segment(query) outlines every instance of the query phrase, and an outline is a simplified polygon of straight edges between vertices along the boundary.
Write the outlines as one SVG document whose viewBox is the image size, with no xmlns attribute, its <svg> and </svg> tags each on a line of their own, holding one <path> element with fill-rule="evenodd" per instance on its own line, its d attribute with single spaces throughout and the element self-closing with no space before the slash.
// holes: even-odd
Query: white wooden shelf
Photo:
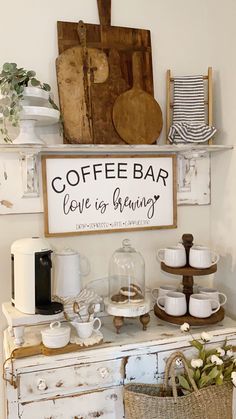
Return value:
<svg viewBox="0 0 236 419">
<path fill-rule="evenodd" d="M 167 154 L 190 153 L 195 153 L 202 154 L 230 150 L 234 148 L 232 145 L 207 145 L 195 144 L 173 145 L 168 144 L 164 145 L 104 145 L 82 144 L 66 144 L 46 145 L 0 144 L 0 152 L 13 152 L 34 153 L 47 154 L 51 153 L 55 154 L 60 153 L 65 154 L 72 154 L 74 153 L 84 155 L 89 154 L 93 155 L 106 154 L 129 154 L 134 153 L 144 155 L 153 154 L 151 155 L 169 153 Z"/>
</svg>

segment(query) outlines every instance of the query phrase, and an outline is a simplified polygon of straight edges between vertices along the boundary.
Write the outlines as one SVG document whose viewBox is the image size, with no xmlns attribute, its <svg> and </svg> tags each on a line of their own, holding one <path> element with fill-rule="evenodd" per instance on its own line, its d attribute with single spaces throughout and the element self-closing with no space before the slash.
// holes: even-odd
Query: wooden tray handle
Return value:
<svg viewBox="0 0 236 419">
<path fill-rule="evenodd" d="M 99 15 L 100 24 L 103 26 L 111 26 L 111 0 L 97 0 L 98 9 Z"/>
</svg>

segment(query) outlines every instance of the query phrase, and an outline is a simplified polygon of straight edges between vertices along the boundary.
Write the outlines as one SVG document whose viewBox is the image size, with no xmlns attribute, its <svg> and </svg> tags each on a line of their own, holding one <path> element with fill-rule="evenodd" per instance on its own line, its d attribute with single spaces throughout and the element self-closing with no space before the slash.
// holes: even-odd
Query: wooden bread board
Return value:
<svg viewBox="0 0 236 419">
<path fill-rule="evenodd" d="M 12 351 L 12 356 L 14 359 L 18 359 L 37 355 L 42 355 L 49 356 L 65 354 L 72 352 L 75 352 L 79 350 L 83 350 L 91 348 L 93 348 L 100 345 L 103 341 L 101 338 L 101 342 L 91 345 L 87 346 L 83 345 L 79 345 L 74 343 L 70 343 L 64 347 L 60 348 L 51 349 L 44 346 L 43 343 L 37 345 L 25 347 L 21 347 L 17 348 Z"/>
<path fill-rule="evenodd" d="M 124 142 L 117 133 L 112 122 L 112 110 L 115 99 L 122 93 L 124 88 L 129 89 L 133 86 L 132 56 L 135 51 L 142 53 L 142 65 L 140 77 L 142 81 L 143 90 L 153 95 L 153 78 L 152 63 L 151 38 L 149 30 L 132 28 L 110 26 L 110 9 L 109 5 L 110 1 L 104 0 L 102 2 L 98 0 L 98 6 L 104 6 L 99 8 L 99 12 L 101 25 L 85 23 L 86 29 L 86 48 L 90 48 L 103 51 L 106 54 L 108 62 L 111 61 L 112 51 L 117 51 L 118 56 L 119 68 L 114 71 L 114 67 L 110 66 L 109 71 L 109 78 L 106 82 L 95 84 L 91 81 L 91 108 L 96 111 L 91 116 L 94 136 L 90 137 L 87 135 L 85 141 L 79 134 L 71 138 L 67 135 L 65 142 L 81 143 L 122 144 Z M 58 37 L 58 44 L 59 54 L 63 53 L 70 48 L 76 47 L 81 44 L 77 31 L 78 22 L 67 22 L 57 21 Z M 69 124 L 62 108 L 62 115 L 66 124 Z M 59 85 L 59 97 L 63 96 Z M 117 89 L 114 88 L 114 78 L 116 81 Z M 71 110 L 67 110 L 66 114 L 68 115 Z M 119 79 L 116 78 L 119 73 Z M 64 104 L 64 110 L 66 105 Z"/>
</svg>

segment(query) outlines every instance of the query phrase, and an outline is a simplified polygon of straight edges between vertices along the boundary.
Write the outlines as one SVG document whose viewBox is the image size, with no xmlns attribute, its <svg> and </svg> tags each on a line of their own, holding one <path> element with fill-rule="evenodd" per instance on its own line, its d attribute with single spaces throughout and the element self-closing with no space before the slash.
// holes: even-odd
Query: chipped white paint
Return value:
<svg viewBox="0 0 236 419">
<path fill-rule="evenodd" d="M 200 151 L 198 152 L 191 152 L 180 154 L 178 156 L 178 186 L 177 201 L 178 205 L 205 205 L 210 204 L 211 196 L 210 184 L 211 184 L 210 162 L 210 158 L 208 153 L 204 153 Z"/>
<path fill-rule="evenodd" d="M 37 371 L 33 373 L 20 374 L 19 379 L 18 398 L 22 401 L 29 401 L 43 399 L 50 397 L 55 397 L 59 394 L 62 395 L 86 392 L 100 388 L 119 385 L 123 383 L 123 376 L 122 359 L 114 360 L 96 363 L 92 363 L 81 365 L 75 365 L 70 367 L 58 368 L 57 369 L 53 368 L 45 371 Z"/>
<path fill-rule="evenodd" d="M 100 346 L 68 354 L 47 357 L 43 356 L 38 356 L 15 360 L 14 367 L 18 388 L 14 389 L 9 383 L 6 387 L 6 392 L 8 403 L 8 419 L 91 419 L 97 417 L 103 419 L 124 419 L 123 400 L 123 385 L 130 382 L 137 382 L 156 383 L 162 380 L 165 360 L 173 350 L 183 349 L 188 355 L 192 349 L 189 344 L 190 336 L 181 333 L 178 327 L 166 324 L 153 316 L 146 332 L 141 331 L 139 319 L 126 319 L 120 335 L 116 334 L 112 322 L 112 318 L 108 316 L 103 319 L 102 332 L 104 336 L 104 343 Z M 204 328 L 204 331 L 210 331 L 213 336 L 213 344 L 218 347 L 227 336 L 228 342 L 236 343 L 236 322 L 226 317 L 221 324 Z M 40 326 L 26 328 L 26 341 L 24 345 L 30 345 L 38 343 L 40 338 Z M 7 358 L 14 347 L 13 339 L 6 329 L 4 341 L 5 355 Z M 194 337 L 198 338 L 203 329 L 194 329 Z M 9 378 L 10 365 L 5 368 Z"/>
<path fill-rule="evenodd" d="M 39 188 L 39 197 L 33 190 L 38 188 L 38 183 L 35 187 L 35 180 L 32 174 L 25 172 L 25 166 L 22 166 L 22 159 L 20 154 L 11 152 L 7 153 L 0 153 L 0 194 L 1 198 L 0 205 L 0 214 L 23 213 L 32 213 L 43 212 L 43 206 L 41 188 L 41 169 L 40 165 L 37 169 L 39 173 L 37 177 L 40 183 Z M 29 151 L 29 155 L 32 156 L 32 152 Z M 24 199 L 26 195 L 28 199 Z M 32 169 L 32 165 L 30 170 Z"/>
<path fill-rule="evenodd" d="M 19 418 L 24 419 L 91 419 L 95 418 L 106 419 L 124 419 L 124 412 L 122 387 L 115 387 L 113 388 L 91 393 L 78 395 L 72 397 L 58 398 L 50 400 L 19 405 Z"/>
<path fill-rule="evenodd" d="M 157 378 L 157 354 L 147 354 L 149 355 L 133 356 L 129 356 L 126 364 L 125 375 L 125 384 L 130 382 L 155 383 Z"/>
</svg>

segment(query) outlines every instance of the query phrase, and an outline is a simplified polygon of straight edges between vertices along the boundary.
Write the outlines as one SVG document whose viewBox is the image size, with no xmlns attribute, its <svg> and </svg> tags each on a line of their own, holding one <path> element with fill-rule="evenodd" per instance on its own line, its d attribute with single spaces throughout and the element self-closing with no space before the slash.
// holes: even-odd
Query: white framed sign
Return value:
<svg viewBox="0 0 236 419">
<path fill-rule="evenodd" d="M 86 156 L 82 155 L 44 155 L 42 159 L 43 187 L 45 223 L 45 236 L 58 236 L 100 232 L 147 229 L 176 228 L 177 217 L 176 186 L 176 157 L 172 155 L 140 156 L 134 155 L 111 155 L 107 156 L 101 155 Z"/>
</svg>

